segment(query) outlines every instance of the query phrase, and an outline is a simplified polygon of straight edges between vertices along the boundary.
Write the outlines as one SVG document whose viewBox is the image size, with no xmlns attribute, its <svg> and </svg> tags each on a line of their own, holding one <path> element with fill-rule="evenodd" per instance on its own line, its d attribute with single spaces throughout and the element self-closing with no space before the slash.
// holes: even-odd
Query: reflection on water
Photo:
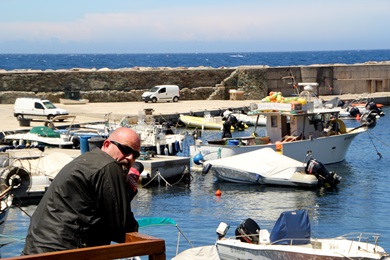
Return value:
<svg viewBox="0 0 390 260">
<path fill-rule="evenodd" d="M 233 235 L 236 227 L 245 219 L 249 217 L 254 219 L 260 227 L 271 230 L 280 213 L 287 210 L 305 209 L 309 211 L 312 231 L 312 236 L 332 237 L 351 232 L 377 232 L 383 234 L 379 242 L 386 250 L 390 250 L 390 225 L 388 221 L 389 213 L 390 197 L 388 192 L 390 160 L 390 144 L 387 138 L 390 127 L 390 118 L 386 116 L 381 118 L 376 127 L 368 133 L 359 134 L 352 143 L 345 161 L 337 164 L 327 165 L 328 170 L 334 170 L 343 178 L 336 191 L 309 190 L 283 187 L 271 187 L 228 183 L 216 181 L 211 174 L 203 176 L 199 173 L 193 172 L 194 180 L 189 184 L 182 184 L 170 187 L 164 185 L 140 189 L 138 194 L 132 205 L 136 218 L 151 217 L 169 217 L 176 221 L 179 226 L 195 246 L 214 244 L 216 237 L 215 229 L 222 220 L 231 226 L 228 235 Z M 167 258 L 169 259 L 175 255 L 178 235 L 176 228 L 171 226 L 141 228 L 141 232 L 165 239 L 167 248 Z M 18 209 L 11 209 L 4 235 L 20 238 L 25 236 L 27 229 L 29 218 Z M 23 242 L 16 242 L 2 248 L 1 253 L 3 257 L 19 255 L 23 246 Z M 179 252 L 190 247 L 182 237 Z M 30 206 L 23 208 L 31 214 L 36 206 Z M 350 127 L 356 126 L 358 122 L 351 120 L 346 124 Z M 219 198 L 214 194 L 218 188 L 223 192 Z M 219 139 L 220 131 L 214 131 L 209 134 L 214 135 Z M 383 158 L 379 160 L 378 151 L 382 154 Z M 251 134 L 250 130 L 243 134 Z M 202 136 L 207 139 L 207 134 Z"/>
</svg>

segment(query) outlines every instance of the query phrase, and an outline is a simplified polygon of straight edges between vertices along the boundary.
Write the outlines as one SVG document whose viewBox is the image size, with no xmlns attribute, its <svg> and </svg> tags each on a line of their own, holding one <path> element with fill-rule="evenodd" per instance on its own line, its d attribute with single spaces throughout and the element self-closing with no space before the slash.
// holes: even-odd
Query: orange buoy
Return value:
<svg viewBox="0 0 390 260">
<path fill-rule="evenodd" d="M 282 154 L 282 151 L 283 147 L 282 149 L 283 145 L 282 142 L 278 141 L 275 142 L 276 152 L 277 152 L 281 154 Z"/>
<path fill-rule="evenodd" d="M 356 116 L 356 120 L 360 120 L 360 114 L 357 114 Z"/>
<path fill-rule="evenodd" d="M 222 194 L 222 192 L 218 189 L 215 193 L 216 196 L 221 196 Z"/>
</svg>

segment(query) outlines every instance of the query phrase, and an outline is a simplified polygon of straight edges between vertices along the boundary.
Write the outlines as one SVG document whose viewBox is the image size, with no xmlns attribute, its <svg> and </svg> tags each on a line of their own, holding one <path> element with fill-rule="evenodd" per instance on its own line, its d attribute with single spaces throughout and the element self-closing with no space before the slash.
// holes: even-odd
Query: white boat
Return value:
<svg viewBox="0 0 390 260">
<path fill-rule="evenodd" d="M 224 111 L 223 115 L 223 119 L 226 119 L 230 114 L 237 118 L 238 121 L 243 123 L 248 126 L 265 126 L 266 124 L 266 117 L 263 115 L 258 116 L 260 117 L 249 116 L 245 110 L 238 111 L 231 108 L 227 109 L 229 110 Z"/>
<path fill-rule="evenodd" d="M 337 118 L 339 128 L 337 134 L 332 135 L 326 131 L 325 125 L 329 122 L 332 115 L 338 116 L 339 110 L 335 109 L 327 109 L 323 108 L 310 110 L 306 109 L 301 110 L 291 109 L 290 104 L 280 104 L 276 103 L 264 104 L 253 104 L 253 109 L 249 112 L 254 115 L 266 115 L 266 136 L 258 137 L 256 133 L 246 137 L 228 138 L 216 140 L 209 140 L 205 143 L 199 139 L 194 140 L 194 144 L 190 146 L 190 156 L 196 165 L 201 165 L 204 161 L 219 159 L 264 148 L 270 148 L 277 150 L 276 146 L 281 146 L 280 152 L 284 155 L 302 162 L 310 151 L 316 159 L 325 164 L 329 164 L 339 162 L 344 160 L 349 147 L 354 138 L 359 134 L 366 131 L 370 124 L 374 126 L 375 124 L 363 122 L 361 126 L 352 129 L 346 127 L 343 121 Z M 371 119 L 375 121 L 376 117 Z"/>
<path fill-rule="evenodd" d="M 282 155 L 270 148 L 262 148 L 254 151 L 228 157 L 204 162 L 204 175 L 210 170 L 217 179 L 225 181 L 246 184 L 258 184 L 301 187 L 318 187 L 335 188 L 341 179 L 334 172 L 330 172 L 319 162 L 308 156 L 304 163 L 290 158 L 286 156 Z"/>
<path fill-rule="evenodd" d="M 176 128 L 165 124 L 161 125 L 154 124 L 138 123 L 140 124 L 128 126 L 135 131 L 140 136 L 141 142 L 141 151 L 146 152 L 151 151 L 156 153 L 159 155 L 175 155 L 182 150 L 182 143 L 186 136 L 180 133 L 176 133 Z"/>
<path fill-rule="evenodd" d="M 182 150 L 182 143 L 186 136 L 181 133 L 177 133 L 177 129 L 167 121 L 162 124 L 157 124 L 153 121 L 149 123 L 145 122 L 143 117 L 139 117 L 138 124 L 131 124 L 128 116 L 124 117 L 117 123 L 110 123 L 109 118 L 109 113 L 105 117 L 105 123 L 101 124 L 88 124 L 83 126 L 87 129 L 92 129 L 100 131 L 101 134 L 106 134 L 107 136 L 118 127 L 128 127 L 132 129 L 137 132 L 140 137 L 141 141 L 141 151 L 144 152 L 152 151 L 159 155 L 175 155 Z"/>
<path fill-rule="evenodd" d="M 188 115 L 182 115 L 182 113 L 179 117 L 179 121 L 185 124 L 187 127 L 200 129 L 205 130 L 203 129 L 216 130 L 223 130 L 223 125 L 227 115 L 225 110 L 224 116 L 212 116 L 209 111 L 208 113 L 206 110 L 203 117 L 194 116 Z M 244 123 L 246 122 L 241 121 L 242 123 L 235 127 L 232 124 L 231 129 L 231 131 L 239 130 L 243 130 L 248 128 L 248 125 Z M 240 120 L 237 121 L 240 122 Z"/>
<path fill-rule="evenodd" d="M 263 115 L 262 115 L 258 117 L 249 116 L 249 115 L 241 113 L 231 113 L 238 119 L 236 120 L 240 121 L 249 126 L 265 126 L 266 124 L 266 117 Z"/>
<path fill-rule="evenodd" d="M 14 143 L 14 146 L 19 145 L 36 146 L 40 145 L 44 146 L 64 148 L 72 148 L 74 145 L 70 135 L 62 134 L 46 126 L 36 126 L 31 128 L 29 132 L 25 133 L 11 134 L 4 137 L 4 139 L 10 143 Z"/>
<path fill-rule="evenodd" d="M 5 185 L 7 188 L 11 186 L 13 179 L 21 180 L 17 187 L 18 188 L 12 190 L 13 197 L 21 200 L 40 199 L 43 195 L 51 183 L 53 179 L 62 168 L 74 158 L 66 153 L 56 151 L 48 153 L 43 152 L 37 149 L 18 149 L 12 150 L 13 149 L 0 153 L 0 163 L 1 161 L 0 173 L 1 185 Z"/>
<path fill-rule="evenodd" d="M 252 259 L 257 260 L 270 259 L 274 260 L 295 259 L 325 259 L 329 260 L 338 259 L 389 259 L 389 254 L 382 247 L 378 245 L 380 234 L 362 233 L 353 233 L 344 235 L 334 238 L 312 238 L 309 217 L 305 210 L 291 211 L 283 212 L 270 232 L 266 229 L 260 228 L 256 222 L 252 219 L 246 219 L 239 225 L 235 231 L 235 236 L 227 239 L 225 236 L 229 227 L 226 223 L 221 223 L 217 230 L 219 236 L 216 245 L 220 259 Z"/>
</svg>

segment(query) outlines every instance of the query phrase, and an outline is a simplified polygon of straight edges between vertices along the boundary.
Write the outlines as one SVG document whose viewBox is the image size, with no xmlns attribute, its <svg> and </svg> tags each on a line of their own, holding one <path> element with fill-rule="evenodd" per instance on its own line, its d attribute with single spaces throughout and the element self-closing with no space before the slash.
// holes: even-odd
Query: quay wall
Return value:
<svg viewBox="0 0 390 260">
<path fill-rule="evenodd" d="M 70 95 L 75 95 L 79 98 L 89 99 L 90 102 L 129 102 L 140 101 L 142 93 L 146 90 L 156 85 L 169 84 L 179 85 L 181 90 L 181 100 L 227 100 L 231 99 L 250 100 L 261 99 L 268 95 L 269 91 L 281 91 L 285 97 L 298 93 L 293 84 L 304 82 L 316 82 L 320 85 L 314 89 L 318 95 L 364 94 L 362 93 L 390 92 L 390 61 L 388 62 L 371 62 L 350 65 L 342 64 L 321 64 L 306 66 L 272 67 L 266 66 L 248 66 L 215 68 L 207 67 L 183 68 L 141 68 L 137 67 L 125 69 L 80 69 L 58 70 L 20 70 L 8 71 L 0 70 L 0 104 L 12 104 L 17 97 L 37 97 L 46 98 L 58 104 L 60 98 L 66 98 Z M 241 95 L 232 95 L 231 90 L 238 90 Z"/>
</svg>

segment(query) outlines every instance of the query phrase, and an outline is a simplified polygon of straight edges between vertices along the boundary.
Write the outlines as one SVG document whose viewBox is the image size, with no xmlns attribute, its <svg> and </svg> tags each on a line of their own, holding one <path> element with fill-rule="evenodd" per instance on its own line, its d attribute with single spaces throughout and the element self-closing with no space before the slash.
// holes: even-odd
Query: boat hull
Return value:
<svg viewBox="0 0 390 260">
<path fill-rule="evenodd" d="M 343 134 L 296 141 L 282 143 L 282 154 L 298 161 L 304 161 L 308 153 L 311 152 L 313 157 L 324 164 L 330 164 L 339 162 L 344 160 L 347 152 L 354 138 L 359 134 L 365 131 L 364 127 L 356 130 L 352 132 Z M 205 161 L 228 157 L 235 155 L 253 151 L 264 148 L 273 148 L 276 152 L 276 147 L 275 143 L 271 143 L 258 145 L 230 145 L 208 144 L 198 144 L 195 141 L 195 144 L 190 146 L 190 154 L 192 161 L 197 154 L 201 153 Z"/>
<path fill-rule="evenodd" d="M 138 160 L 144 165 L 144 170 L 141 174 L 141 181 L 142 185 L 146 186 L 150 184 L 171 184 L 183 178 L 185 174 L 189 173 L 190 165 L 190 157 L 174 156 L 157 156 L 144 160 Z"/>
<path fill-rule="evenodd" d="M 227 239 L 225 240 L 219 240 L 216 245 L 221 260 L 242 259 L 248 259 L 261 260 L 266 259 L 279 260 L 293 259 L 295 260 L 300 259 L 304 260 L 309 259 L 325 259 L 329 260 L 336 259 L 385 259 L 386 255 L 385 250 L 381 247 L 366 243 L 349 240 L 329 239 L 312 239 L 310 244 L 296 245 L 254 244 L 241 242 L 240 240 Z"/>
<path fill-rule="evenodd" d="M 318 183 L 318 179 L 313 175 L 306 174 L 302 172 L 298 172 L 294 173 L 290 179 L 279 178 L 275 177 L 264 177 L 256 173 L 243 171 L 224 167 L 218 166 L 213 165 L 211 170 L 216 178 L 223 181 L 245 184 L 256 184 L 273 185 L 280 186 L 303 187 L 317 187 Z"/>
<path fill-rule="evenodd" d="M 26 145 L 26 143 L 41 145 L 50 147 L 67 148 L 73 148 L 73 142 L 71 141 L 69 136 L 66 136 L 62 135 L 58 138 L 44 137 L 31 133 L 23 133 L 25 134 L 21 134 L 7 135 L 4 139 L 8 141 L 9 142 L 18 141 L 16 142 L 20 145 Z"/>
<path fill-rule="evenodd" d="M 223 126 L 223 124 L 222 117 L 215 117 L 206 119 L 203 117 L 189 116 L 181 115 L 178 119 L 188 127 L 195 128 L 203 129 L 216 130 L 222 130 Z"/>
</svg>

